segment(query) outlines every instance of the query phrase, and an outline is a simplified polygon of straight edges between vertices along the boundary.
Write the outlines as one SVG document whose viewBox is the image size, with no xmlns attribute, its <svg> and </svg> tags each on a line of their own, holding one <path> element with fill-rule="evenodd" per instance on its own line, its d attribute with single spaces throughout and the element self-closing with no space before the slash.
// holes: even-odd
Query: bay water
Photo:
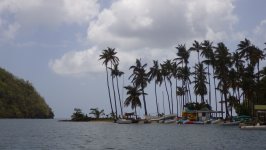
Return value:
<svg viewBox="0 0 266 150">
<path fill-rule="evenodd" d="M 0 150 L 39 150 L 72 150 L 76 149 L 87 150 L 108 150 L 112 149 L 119 150 L 175 150 L 179 149 L 196 150 L 203 150 L 207 149 L 214 150 L 234 150 L 243 150 L 247 149 L 260 150 L 266 149 L 266 131 L 260 130 L 242 130 L 235 126 L 207 125 L 188 125 L 166 124 L 159 124 L 155 123 L 149 124 L 117 124 L 109 122 L 61 122 L 55 119 L 48 120 L 34 119 L 0 119 Z"/>
</svg>

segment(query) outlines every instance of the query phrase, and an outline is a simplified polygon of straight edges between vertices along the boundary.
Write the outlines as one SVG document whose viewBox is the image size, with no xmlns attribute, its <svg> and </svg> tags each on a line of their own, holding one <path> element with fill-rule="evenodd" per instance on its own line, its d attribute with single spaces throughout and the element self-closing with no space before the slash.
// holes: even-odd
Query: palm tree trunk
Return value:
<svg viewBox="0 0 266 150">
<path fill-rule="evenodd" d="M 118 116 L 117 109 L 116 96 L 115 92 L 116 94 L 114 84 L 114 78 L 112 76 L 112 82 L 113 92 L 115 105 L 115 110 L 116 118 L 116 120 Z"/>
<path fill-rule="evenodd" d="M 141 85 L 142 91 L 143 100 L 144 106 L 145 116 L 147 116 L 148 115 L 147 110 L 145 96 L 144 87 L 145 86 Z"/>
<path fill-rule="evenodd" d="M 179 111 L 178 106 L 178 101 L 177 88 L 177 79 L 175 79 L 176 83 L 176 91 L 175 89 L 176 96 L 176 101 L 177 105 L 176 103 L 177 107 L 176 106 L 177 109 L 177 117 L 178 115 L 178 109 Z"/>
<path fill-rule="evenodd" d="M 170 101 L 168 90 L 166 83 L 165 77 L 164 76 L 164 81 L 167 94 L 168 99 L 169 109 L 170 114 L 172 114 L 171 110 Z"/>
<path fill-rule="evenodd" d="M 201 95 L 201 103 L 205 102 L 204 101 L 204 95 Z"/>
<path fill-rule="evenodd" d="M 135 116 L 137 120 L 137 116 L 136 105 L 135 107 Z"/>
<path fill-rule="evenodd" d="M 159 116 L 159 111 L 158 104 L 157 91 L 156 85 L 156 81 L 154 82 L 155 86 L 155 92 L 156 104 L 157 112 L 157 116 Z"/>
<path fill-rule="evenodd" d="M 214 88 L 215 96 L 215 100 L 216 112 L 218 110 L 218 106 L 217 95 L 216 82 L 214 75 L 215 75 L 214 72 L 214 67 L 213 69 L 213 74 Z M 216 116 L 217 118 L 217 113 Z"/>
<path fill-rule="evenodd" d="M 121 98 L 120 93 L 118 81 L 118 77 L 116 75 L 116 80 L 118 93 L 120 105 L 121 113 L 122 118 L 123 116 L 123 110 Z"/>
<path fill-rule="evenodd" d="M 192 102 L 192 100 L 190 88 L 190 84 L 187 84 L 188 88 L 187 86 L 188 90 L 189 98 L 190 98 L 189 102 Z"/>
<path fill-rule="evenodd" d="M 211 90 L 210 77 L 209 64 L 208 65 L 208 73 L 209 87 L 209 104 L 211 107 Z"/>
<path fill-rule="evenodd" d="M 106 71 L 107 77 L 107 81 L 108 93 L 110 102 L 111 110 L 112 115 L 114 115 L 114 113 L 112 103 L 110 91 L 109 82 L 109 76 L 107 66 L 106 64 Z"/>
<path fill-rule="evenodd" d="M 221 107 L 222 117 L 223 119 L 223 102 L 224 104 L 223 99 L 223 95 L 224 94 L 220 93 L 221 101 Z"/>
<path fill-rule="evenodd" d="M 228 105 L 227 94 L 228 93 L 224 93 L 225 100 L 225 104 L 226 118 L 230 117 L 229 116 Z"/>
<path fill-rule="evenodd" d="M 171 100 L 172 106 L 171 104 L 172 107 L 172 111 L 171 109 L 173 115 L 173 100 L 172 87 L 172 82 L 170 80 L 170 86 L 171 92 L 170 90 L 171 96 Z"/>
</svg>

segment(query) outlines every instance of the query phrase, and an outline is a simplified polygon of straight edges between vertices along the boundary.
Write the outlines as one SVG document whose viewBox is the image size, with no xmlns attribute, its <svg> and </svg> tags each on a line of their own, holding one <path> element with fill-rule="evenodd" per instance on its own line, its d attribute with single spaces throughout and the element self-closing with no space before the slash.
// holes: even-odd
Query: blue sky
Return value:
<svg viewBox="0 0 266 150">
<path fill-rule="evenodd" d="M 237 43 L 246 37 L 262 49 L 265 48 L 266 36 L 266 1 L 262 0 L 173 0 L 59 0 L 0 0 L 0 65 L 17 76 L 31 81 L 38 91 L 52 108 L 57 118 L 69 117 L 76 107 L 81 108 L 86 113 L 93 107 L 99 107 L 110 113 L 106 85 L 104 68 L 98 60 L 98 56 L 105 47 L 113 47 L 117 49 L 122 71 L 126 72 L 124 85 L 128 83 L 127 79 L 130 73 L 127 68 L 135 62 L 135 58 L 140 58 L 150 66 L 153 59 L 164 60 L 174 58 L 176 45 L 184 43 L 189 47 L 194 40 L 210 39 L 216 43 L 222 41 L 233 51 Z M 148 110 L 151 114 L 155 113 L 153 84 L 147 88 L 149 95 L 147 96 Z M 195 61 L 196 57 L 192 54 L 190 62 Z M 143 113 L 142 109 L 138 112 Z"/>
</svg>

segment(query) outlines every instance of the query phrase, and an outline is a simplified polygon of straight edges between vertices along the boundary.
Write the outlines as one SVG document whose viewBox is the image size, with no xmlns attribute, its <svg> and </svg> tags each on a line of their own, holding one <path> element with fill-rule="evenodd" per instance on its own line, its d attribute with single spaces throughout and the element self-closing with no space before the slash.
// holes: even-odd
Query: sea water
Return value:
<svg viewBox="0 0 266 150">
<path fill-rule="evenodd" d="M 242 130 L 235 126 L 207 125 L 187 125 L 165 124 L 159 124 L 155 123 L 149 124 L 117 124 L 109 122 L 60 122 L 57 120 L 7 119 L 0 119 L 0 150 L 35 150 L 41 149 L 48 150 L 52 149 L 57 150 L 72 150 L 76 149 L 87 150 L 108 150 L 112 149 L 119 150 L 177 150 L 175 149 L 198 150 L 214 149 L 221 150 L 225 149 L 232 150 L 238 150 L 251 149 L 255 150 L 260 149 L 266 149 L 266 131 L 258 130 Z"/>
</svg>

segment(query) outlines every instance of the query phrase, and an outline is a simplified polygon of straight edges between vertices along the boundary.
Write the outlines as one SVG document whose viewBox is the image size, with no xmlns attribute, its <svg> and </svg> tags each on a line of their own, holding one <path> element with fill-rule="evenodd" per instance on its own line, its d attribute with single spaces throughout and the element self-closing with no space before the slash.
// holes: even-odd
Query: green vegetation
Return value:
<svg viewBox="0 0 266 150">
<path fill-rule="evenodd" d="M 73 113 L 71 117 L 71 120 L 62 120 L 65 121 L 71 121 L 78 122 L 83 121 L 81 122 L 86 121 L 113 121 L 113 115 L 105 115 L 104 110 L 100 110 L 97 108 L 92 108 L 90 109 L 90 113 L 88 113 L 94 116 L 92 117 L 91 117 L 86 114 L 84 114 L 80 108 L 75 108 Z"/>
<path fill-rule="evenodd" d="M 101 118 L 100 117 L 100 116 L 105 115 L 104 112 L 104 110 L 100 110 L 97 108 L 92 108 L 90 109 L 91 111 L 89 114 L 95 115 L 93 116 L 97 119 Z"/>
<path fill-rule="evenodd" d="M 30 82 L 22 79 L 20 79 L 12 75 L 12 74 L 1 68 L 0 69 L 0 118 L 51 118 L 55 117 L 50 107 L 47 105 L 45 101 L 38 93 L 34 88 Z"/>
<path fill-rule="evenodd" d="M 74 108 L 74 112 L 71 117 L 71 121 L 88 121 L 91 119 L 86 115 L 88 114 L 84 114 L 81 109 L 77 108 Z"/>
</svg>

